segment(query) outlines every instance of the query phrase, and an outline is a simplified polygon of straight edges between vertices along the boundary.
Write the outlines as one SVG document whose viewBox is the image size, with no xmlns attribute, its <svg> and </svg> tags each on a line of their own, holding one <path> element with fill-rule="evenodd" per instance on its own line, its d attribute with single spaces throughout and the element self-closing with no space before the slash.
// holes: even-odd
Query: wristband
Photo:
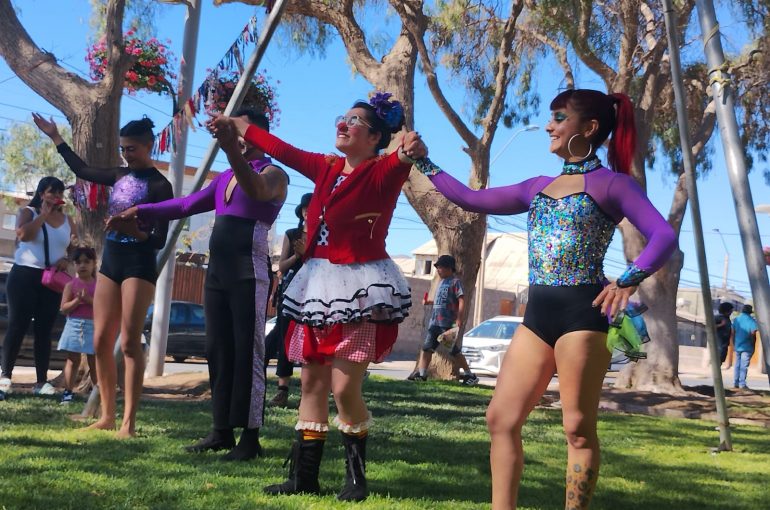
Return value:
<svg viewBox="0 0 770 510">
<path fill-rule="evenodd" d="M 414 163 L 417 169 L 422 173 L 427 176 L 432 176 L 437 174 L 442 171 L 440 168 L 427 157 L 425 157 L 418 160 Z"/>
</svg>

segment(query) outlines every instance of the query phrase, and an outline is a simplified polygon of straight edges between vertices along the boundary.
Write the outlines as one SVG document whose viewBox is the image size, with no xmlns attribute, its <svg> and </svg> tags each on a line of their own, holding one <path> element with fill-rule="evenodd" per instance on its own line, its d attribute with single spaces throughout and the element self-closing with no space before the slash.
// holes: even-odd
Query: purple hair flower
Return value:
<svg viewBox="0 0 770 510">
<path fill-rule="evenodd" d="M 385 92 L 377 92 L 370 98 L 369 103 L 375 110 L 376 115 L 390 128 L 394 130 L 398 129 L 403 119 L 403 108 L 400 102 L 396 100 L 390 100 L 393 94 Z"/>
</svg>

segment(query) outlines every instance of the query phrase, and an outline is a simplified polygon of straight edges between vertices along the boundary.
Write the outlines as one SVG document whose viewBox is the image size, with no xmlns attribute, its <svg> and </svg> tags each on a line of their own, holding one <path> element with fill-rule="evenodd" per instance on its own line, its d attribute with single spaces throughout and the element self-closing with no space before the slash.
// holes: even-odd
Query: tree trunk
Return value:
<svg viewBox="0 0 770 510">
<path fill-rule="evenodd" d="M 73 150 L 92 167 L 113 167 L 119 165 L 118 150 L 119 140 L 117 136 L 120 111 L 120 103 L 119 98 L 105 98 L 97 103 L 85 106 L 74 115 L 68 118 L 72 126 L 73 138 Z M 81 240 L 92 246 L 100 253 L 104 238 L 104 224 L 107 214 L 106 200 L 99 202 L 98 206 L 92 210 L 84 209 L 80 210 L 78 227 Z M 107 197 L 111 190 L 107 188 Z"/>
<path fill-rule="evenodd" d="M 644 346 L 648 359 L 626 365 L 620 372 L 616 381 L 616 387 L 661 393 L 678 394 L 683 392 L 678 375 L 679 350 L 677 330 L 676 303 L 680 272 L 683 265 L 683 253 L 678 248 L 665 266 L 642 283 L 639 288 L 640 300 L 650 308 L 644 317 L 651 341 Z M 621 228 L 624 233 L 624 240 L 627 251 L 638 253 L 644 245 L 644 239 L 638 231 L 625 221 Z"/>
</svg>

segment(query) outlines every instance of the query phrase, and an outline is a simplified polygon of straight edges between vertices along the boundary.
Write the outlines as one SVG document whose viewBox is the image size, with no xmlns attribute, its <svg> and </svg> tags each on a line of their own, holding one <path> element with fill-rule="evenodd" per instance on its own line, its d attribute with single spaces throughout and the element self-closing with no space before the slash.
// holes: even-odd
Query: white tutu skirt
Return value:
<svg viewBox="0 0 770 510">
<path fill-rule="evenodd" d="M 290 283 L 284 294 L 283 313 L 295 321 L 315 327 L 366 321 L 377 323 L 400 323 L 408 314 L 411 303 L 411 295 L 409 286 L 398 266 L 389 258 L 364 263 L 344 264 L 334 264 L 326 259 L 312 258 L 306 262 Z"/>
</svg>

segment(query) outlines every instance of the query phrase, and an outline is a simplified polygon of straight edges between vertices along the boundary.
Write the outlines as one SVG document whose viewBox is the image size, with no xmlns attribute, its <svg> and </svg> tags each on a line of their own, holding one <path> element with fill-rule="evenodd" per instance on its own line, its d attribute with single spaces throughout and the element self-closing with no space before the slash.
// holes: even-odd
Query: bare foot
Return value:
<svg viewBox="0 0 770 510">
<path fill-rule="evenodd" d="M 110 431 L 115 429 L 115 420 L 110 420 L 101 419 L 85 428 L 91 430 L 110 430 Z"/>
<path fill-rule="evenodd" d="M 116 434 L 116 438 L 121 439 L 128 439 L 136 437 L 136 432 L 133 427 L 131 427 L 124 425 L 120 429 Z"/>
<path fill-rule="evenodd" d="M 73 421 L 78 422 L 84 422 L 89 421 L 92 419 L 91 418 L 87 416 L 83 416 L 82 414 L 78 413 L 74 414 L 72 414 L 68 415 L 68 418 Z"/>
</svg>

